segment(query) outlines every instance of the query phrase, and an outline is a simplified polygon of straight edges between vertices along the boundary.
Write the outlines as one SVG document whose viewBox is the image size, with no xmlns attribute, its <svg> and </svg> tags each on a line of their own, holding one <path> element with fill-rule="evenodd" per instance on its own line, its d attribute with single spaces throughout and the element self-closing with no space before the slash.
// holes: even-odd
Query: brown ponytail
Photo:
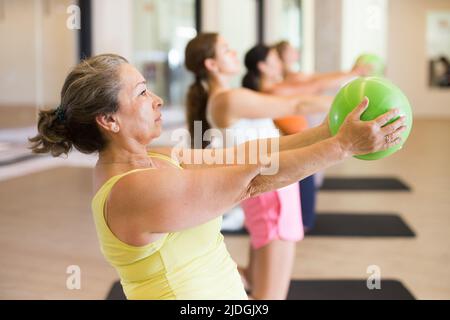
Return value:
<svg viewBox="0 0 450 320">
<path fill-rule="evenodd" d="M 95 119 L 97 115 L 115 113 L 118 109 L 118 95 L 121 85 L 119 74 L 119 66 L 127 62 L 126 58 L 111 53 L 95 56 L 81 62 L 70 72 L 66 79 L 61 92 L 61 104 L 58 108 L 51 110 L 40 110 L 38 124 L 38 134 L 28 140 L 32 143 L 31 148 L 34 153 L 51 153 L 54 157 L 67 153 L 74 147 L 81 152 L 89 154 L 103 150 L 107 144 L 105 137 L 101 134 Z"/>
<path fill-rule="evenodd" d="M 195 75 L 195 81 L 190 87 L 187 94 L 187 104 L 186 115 L 189 131 L 192 138 L 191 145 L 194 148 L 194 121 L 201 121 L 202 127 L 201 138 L 202 138 L 206 130 L 210 129 L 210 125 L 207 120 L 206 115 L 206 109 L 209 95 L 207 89 L 205 88 L 208 77 L 208 74 L 204 63 L 206 59 L 215 57 L 215 46 L 217 41 L 218 35 L 217 33 L 202 33 L 198 35 L 188 43 L 185 52 L 185 64 L 187 69 Z M 203 149 L 209 144 L 201 139 Z"/>
<path fill-rule="evenodd" d="M 260 91 L 260 86 L 261 74 L 258 65 L 261 62 L 265 61 L 271 49 L 271 48 L 267 46 L 262 44 L 258 44 L 250 49 L 246 54 L 244 59 L 244 63 L 247 69 L 247 72 L 243 78 L 242 82 L 242 86 L 249 89 L 256 91 Z"/>
<path fill-rule="evenodd" d="M 38 127 L 38 135 L 28 140 L 34 144 L 31 148 L 34 153 L 51 153 L 52 156 L 56 157 L 62 154 L 68 154 L 72 148 L 72 144 L 67 135 L 68 135 L 66 127 L 61 116 L 59 117 L 60 107 L 52 110 L 42 110 L 39 112 Z"/>
</svg>

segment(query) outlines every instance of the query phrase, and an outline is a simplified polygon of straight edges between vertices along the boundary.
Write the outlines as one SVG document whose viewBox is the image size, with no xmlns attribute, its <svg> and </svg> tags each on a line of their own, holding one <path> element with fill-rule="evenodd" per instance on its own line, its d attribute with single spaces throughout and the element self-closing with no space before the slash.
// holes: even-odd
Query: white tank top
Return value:
<svg viewBox="0 0 450 320">
<path fill-rule="evenodd" d="M 240 119 L 236 121 L 228 128 L 218 128 L 211 116 L 210 105 L 208 104 L 206 111 L 206 118 L 210 126 L 220 131 L 222 139 L 216 136 L 212 138 L 211 146 L 215 148 L 225 147 L 230 147 L 251 140 L 268 138 L 279 137 L 280 135 L 279 131 L 276 127 L 272 119 L 268 118 L 246 119 Z"/>
<path fill-rule="evenodd" d="M 267 138 L 278 137 L 280 136 L 279 131 L 274 124 L 272 119 L 268 118 L 252 119 L 241 119 L 235 122 L 229 128 L 218 128 L 211 116 L 211 110 L 209 102 L 206 109 L 206 118 L 211 128 L 217 129 L 220 131 L 222 138 L 213 136 L 211 140 L 211 147 L 215 148 L 230 147 L 250 140 Z M 241 206 L 237 205 L 226 213 L 224 215 L 222 230 L 238 230 L 244 226 L 244 212 Z"/>
</svg>

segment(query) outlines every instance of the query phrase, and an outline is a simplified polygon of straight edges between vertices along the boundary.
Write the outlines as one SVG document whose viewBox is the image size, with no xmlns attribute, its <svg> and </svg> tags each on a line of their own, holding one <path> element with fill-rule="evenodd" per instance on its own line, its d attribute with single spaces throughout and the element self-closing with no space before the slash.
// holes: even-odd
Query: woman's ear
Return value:
<svg viewBox="0 0 450 320">
<path fill-rule="evenodd" d="M 218 72 L 218 66 L 216 60 L 212 58 L 208 58 L 204 60 L 204 65 L 207 71 L 210 72 L 214 73 Z"/>
<path fill-rule="evenodd" d="M 103 129 L 106 131 L 117 133 L 120 130 L 118 122 L 115 115 L 101 114 L 102 115 L 97 115 L 95 119 L 97 124 Z"/>
<path fill-rule="evenodd" d="M 263 61 L 261 61 L 257 63 L 257 67 L 260 74 L 266 74 L 267 70 L 267 64 Z"/>
</svg>

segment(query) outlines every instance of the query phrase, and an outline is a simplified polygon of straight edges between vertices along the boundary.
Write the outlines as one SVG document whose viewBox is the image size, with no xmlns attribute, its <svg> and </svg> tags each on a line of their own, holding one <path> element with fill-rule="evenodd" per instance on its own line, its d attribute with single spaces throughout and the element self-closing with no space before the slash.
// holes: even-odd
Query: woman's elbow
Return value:
<svg viewBox="0 0 450 320">
<path fill-rule="evenodd" d="M 243 198 L 241 201 L 255 196 L 261 193 L 268 191 L 270 183 L 269 182 L 269 178 L 270 176 L 261 175 L 257 175 L 247 184 L 242 196 Z"/>
</svg>

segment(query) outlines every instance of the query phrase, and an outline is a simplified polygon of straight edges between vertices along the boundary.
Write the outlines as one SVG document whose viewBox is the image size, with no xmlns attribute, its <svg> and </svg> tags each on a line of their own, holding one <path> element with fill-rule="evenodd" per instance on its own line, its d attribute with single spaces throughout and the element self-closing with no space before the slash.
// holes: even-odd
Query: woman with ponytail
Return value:
<svg viewBox="0 0 450 320">
<path fill-rule="evenodd" d="M 244 79 L 245 85 L 252 89 L 242 88 L 232 89 L 229 85 L 230 79 L 238 74 L 240 67 L 234 51 L 230 49 L 226 41 L 220 35 L 213 33 L 202 33 L 187 44 L 185 61 L 187 69 L 192 72 L 198 81 L 193 84 L 188 92 L 187 115 L 188 124 L 191 129 L 194 121 L 202 121 L 203 128 L 218 128 L 223 132 L 221 136 L 228 139 L 212 139 L 211 147 L 231 146 L 243 141 L 259 138 L 270 138 L 280 136 L 272 119 L 290 115 L 301 115 L 328 110 L 331 103 L 331 97 L 300 95 L 286 97 L 255 92 L 259 85 L 259 71 L 255 69 L 249 71 Z M 285 299 L 288 291 L 295 251 L 295 243 L 303 238 L 303 229 L 299 213 L 300 209 L 298 185 L 296 183 L 279 190 L 272 191 L 241 202 L 245 217 L 244 222 L 251 239 L 250 260 L 248 268 L 240 268 L 241 275 L 248 290 L 254 299 Z M 194 99 L 200 91 L 200 84 L 202 94 L 207 93 L 208 99 Z M 239 215 L 239 208 L 235 208 L 228 216 Z M 203 130 L 202 135 L 208 131 Z M 204 123 L 205 117 L 208 123 Z"/>
<path fill-rule="evenodd" d="M 195 78 L 194 82 L 190 87 L 187 94 L 187 118 L 188 128 L 192 138 L 194 134 L 194 121 L 201 121 L 203 126 L 202 130 L 202 134 L 210 128 L 206 116 L 206 109 L 209 96 L 207 89 L 205 88 L 208 76 L 207 70 L 203 65 L 203 61 L 206 59 L 213 58 L 215 54 L 215 48 L 209 45 L 210 43 L 214 43 L 217 36 L 215 33 L 205 33 L 203 36 L 203 41 L 196 43 L 197 47 L 195 51 L 201 51 L 203 55 L 193 55 L 186 58 L 186 65 L 189 71 L 195 70 L 194 74 Z M 206 143 L 202 141 L 202 148 L 206 148 Z"/>
<path fill-rule="evenodd" d="M 256 91 L 282 95 L 287 95 L 286 88 L 292 89 L 293 84 L 282 80 L 282 65 L 276 49 L 261 44 L 255 46 L 248 51 L 245 56 L 245 64 L 247 72 L 242 81 L 243 86 Z M 316 189 L 314 181 L 314 176 L 309 176 L 299 182 L 299 187 L 301 203 L 301 209 L 299 213 L 301 215 L 303 227 L 305 232 L 313 228 L 315 220 Z M 293 134 L 305 130 L 308 126 L 305 116 L 291 116 L 273 120 L 283 134 Z M 248 75 L 252 75 L 250 82 Z"/>
<path fill-rule="evenodd" d="M 303 93 L 313 93 L 318 94 L 326 90 L 341 85 L 344 81 L 348 81 L 352 77 L 363 75 L 365 69 L 360 67 L 349 72 L 343 72 L 317 76 L 314 81 L 293 81 L 293 73 L 289 71 L 294 59 L 298 57 L 298 53 L 286 42 L 283 41 L 272 47 L 261 44 L 255 46 L 246 53 L 245 60 L 245 64 L 247 72 L 242 81 L 243 87 L 260 92 L 283 96 L 290 96 Z M 316 188 L 314 180 L 314 176 L 309 176 L 299 182 L 300 187 L 301 209 L 302 220 L 305 232 L 314 227 L 315 219 Z M 304 130 L 308 127 L 308 122 L 305 116 L 299 115 L 274 119 L 275 123 L 282 133 L 287 135 L 297 133 Z M 282 56 L 284 60 L 279 57 Z"/>
</svg>

